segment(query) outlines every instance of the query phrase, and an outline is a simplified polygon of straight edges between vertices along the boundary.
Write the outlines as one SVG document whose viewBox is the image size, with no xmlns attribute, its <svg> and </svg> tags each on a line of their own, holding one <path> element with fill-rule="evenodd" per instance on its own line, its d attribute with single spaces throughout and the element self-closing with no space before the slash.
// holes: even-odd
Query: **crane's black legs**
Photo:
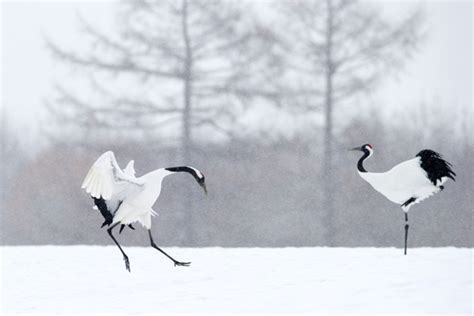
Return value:
<svg viewBox="0 0 474 316">
<path fill-rule="evenodd" d="M 148 232 L 150 240 L 151 246 L 156 249 L 162 253 L 171 260 L 173 261 L 175 266 L 189 266 L 190 264 L 190 262 L 180 262 L 176 260 L 170 256 L 156 245 L 154 242 L 151 232 L 150 228 L 148 231 Z"/>
<path fill-rule="evenodd" d="M 119 248 L 122 254 L 123 254 L 123 258 L 125 262 L 126 268 L 130 273 L 130 266 L 128 257 L 122 249 L 120 245 L 115 238 L 112 233 L 112 229 L 118 225 L 120 223 L 118 222 L 106 230 L 112 239 Z"/>
<path fill-rule="evenodd" d="M 405 256 L 407 253 L 407 249 L 408 231 L 409 227 L 408 222 L 408 213 L 409 205 L 415 202 L 416 202 L 417 198 L 416 197 L 412 197 L 409 199 L 401 205 L 402 208 L 405 213 L 405 243 L 404 252 Z"/>
<path fill-rule="evenodd" d="M 408 222 L 408 215 L 406 211 L 405 214 L 405 240 L 404 253 L 406 256 L 407 252 L 407 248 L 408 232 L 409 227 Z"/>
</svg>

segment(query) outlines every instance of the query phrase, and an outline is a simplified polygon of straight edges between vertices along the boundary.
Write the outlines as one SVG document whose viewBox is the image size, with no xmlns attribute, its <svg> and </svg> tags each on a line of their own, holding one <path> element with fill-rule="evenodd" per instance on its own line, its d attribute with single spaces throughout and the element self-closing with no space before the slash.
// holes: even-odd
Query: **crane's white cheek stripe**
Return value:
<svg viewBox="0 0 474 316">
<path fill-rule="evenodd" d="M 194 170 L 199 178 L 201 179 L 203 178 L 203 174 L 197 169 L 192 167 L 188 167 L 193 170 Z"/>
<path fill-rule="evenodd" d="M 367 148 L 369 152 L 369 156 L 367 158 L 371 157 L 373 153 L 373 149 L 367 146 Z"/>
</svg>

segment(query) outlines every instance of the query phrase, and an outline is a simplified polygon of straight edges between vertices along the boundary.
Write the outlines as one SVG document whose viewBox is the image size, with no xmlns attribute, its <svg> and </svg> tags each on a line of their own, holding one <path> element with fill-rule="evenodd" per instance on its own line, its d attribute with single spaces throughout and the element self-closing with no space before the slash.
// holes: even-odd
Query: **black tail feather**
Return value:
<svg viewBox="0 0 474 316">
<path fill-rule="evenodd" d="M 431 182 L 435 185 L 437 184 L 438 180 L 440 180 L 444 177 L 447 177 L 455 181 L 456 173 L 452 169 L 452 164 L 443 159 L 441 155 L 433 150 L 426 149 L 419 152 L 416 156 L 421 158 L 421 166 L 426 172 Z"/>
<path fill-rule="evenodd" d="M 111 212 L 108 209 L 106 202 L 102 197 L 100 198 L 95 198 L 93 197 L 94 202 L 103 217 L 104 217 L 105 221 L 102 223 L 101 228 L 105 226 L 110 226 L 113 222 L 113 216 Z M 120 234 L 126 225 L 122 224 L 120 228 L 119 233 Z M 129 224 L 127 225 L 130 229 L 135 230 L 135 228 L 131 225 L 133 224 Z M 119 208 L 122 202 L 120 201 L 119 205 L 118 205 L 117 209 Z"/>
<path fill-rule="evenodd" d="M 108 209 L 105 200 L 101 197 L 102 198 L 97 198 L 93 197 L 94 202 L 97 207 L 104 218 L 105 220 L 102 225 L 101 228 L 102 228 L 107 225 L 108 226 L 112 223 L 113 219 L 113 215 L 111 213 Z"/>
</svg>

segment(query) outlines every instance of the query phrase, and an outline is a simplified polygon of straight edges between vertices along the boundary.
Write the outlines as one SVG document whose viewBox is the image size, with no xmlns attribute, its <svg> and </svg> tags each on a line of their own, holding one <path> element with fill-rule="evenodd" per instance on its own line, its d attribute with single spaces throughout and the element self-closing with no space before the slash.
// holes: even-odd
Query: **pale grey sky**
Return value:
<svg viewBox="0 0 474 316">
<path fill-rule="evenodd" d="M 107 29 L 113 26 L 113 1 L 81 1 L 77 2 L 55 1 L 1 1 L 1 90 L 2 106 L 6 107 L 13 126 L 23 132 L 25 146 L 36 145 L 35 131 L 38 125 L 44 123 L 42 104 L 44 99 L 51 95 L 54 82 L 65 80 L 74 73 L 53 60 L 44 43 L 44 34 L 68 48 L 81 47 L 81 39 L 77 17 L 77 11 L 94 24 Z M 473 7 L 471 1 L 424 1 L 420 3 L 425 10 L 427 18 L 426 28 L 428 35 L 417 56 L 407 64 L 405 70 L 395 79 L 387 80 L 380 90 L 370 99 L 373 104 L 383 104 L 387 110 L 386 115 L 392 115 L 422 102 L 439 102 L 440 106 L 450 109 L 472 106 L 472 43 L 473 39 L 472 24 Z M 387 13 L 395 16 L 407 8 L 417 4 L 405 1 L 384 1 L 383 7 Z M 279 122 L 285 123 L 285 117 L 278 117 Z M 255 115 L 251 120 L 259 121 L 259 116 Z"/>
</svg>

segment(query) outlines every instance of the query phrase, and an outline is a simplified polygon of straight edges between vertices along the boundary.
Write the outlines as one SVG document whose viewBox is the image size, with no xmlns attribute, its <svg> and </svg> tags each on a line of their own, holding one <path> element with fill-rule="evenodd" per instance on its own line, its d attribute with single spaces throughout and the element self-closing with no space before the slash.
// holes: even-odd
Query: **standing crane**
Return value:
<svg viewBox="0 0 474 316">
<path fill-rule="evenodd" d="M 408 212 L 411 206 L 420 202 L 434 194 L 439 192 L 444 189 L 443 185 L 449 178 L 455 181 L 455 174 L 451 168 L 451 164 L 443 159 L 441 155 L 432 150 L 426 149 L 419 152 L 415 158 L 402 162 L 385 172 L 379 173 L 368 172 L 363 165 L 364 161 L 373 154 L 373 147 L 369 144 L 365 144 L 360 147 L 349 149 L 353 151 L 362 151 L 363 155 L 357 163 L 358 174 L 375 189 L 391 201 L 400 205 L 405 215 L 405 239 L 404 254 L 407 255 L 408 226 Z"/>
<path fill-rule="evenodd" d="M 157 214 L 152 208 L 160 195 L 162 182 L 166 176 L 179 172 L 186 172 L 192 175 L 207 195 L 205 180 L 203 173 L 193 167 L 183 166 L 157 169 L 137 178 L 135 173 L 133 160 L 129 162 L 124 171 L 120 168 L 112 151 L 107 151 L 99 157 L 89 170 L 82 184 L 82 188 L 93 197 L 95 206 L 101 213 L 105 220 L 101 227 L 108 226 L 107 232 L 118 247 L 122 253 L 126 268 L 130 273 L 130 265 L 128 257 L 111 232 L 116 226 L 121 225 L 119 233 L 127 226 L 134 230 L 132 223 L 137 222 L 141 223 L 148 231 L 151 246 L 161 252 L 173 262 L 175 266 L 189 266 L 191 262 L 181 262 L 174 259 L 156 245 L 151 234 L 151 217 Z"/>
</svg>

